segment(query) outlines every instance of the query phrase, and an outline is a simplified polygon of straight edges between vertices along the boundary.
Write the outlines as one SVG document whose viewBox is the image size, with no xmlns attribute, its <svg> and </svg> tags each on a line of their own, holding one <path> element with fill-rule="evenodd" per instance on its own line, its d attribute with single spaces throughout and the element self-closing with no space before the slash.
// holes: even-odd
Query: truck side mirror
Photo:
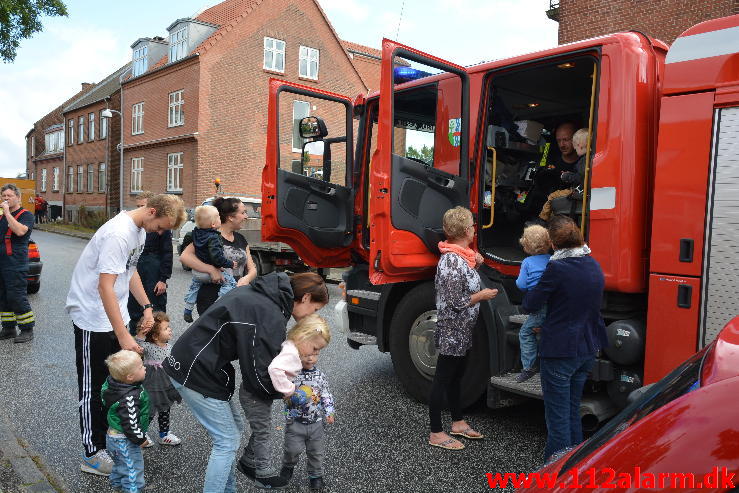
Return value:
<svg viewBox="0 0 739 493">
<path fill-rule="evenodd" d="M 300 136 L 305 139 L 312 139 L 319 140 L 327 136 L 328 134 L 327 128 L 324 121 L 320 118 L 315 116 L 309 116 L 300 120 L 299 129 Z"/>
</svg>

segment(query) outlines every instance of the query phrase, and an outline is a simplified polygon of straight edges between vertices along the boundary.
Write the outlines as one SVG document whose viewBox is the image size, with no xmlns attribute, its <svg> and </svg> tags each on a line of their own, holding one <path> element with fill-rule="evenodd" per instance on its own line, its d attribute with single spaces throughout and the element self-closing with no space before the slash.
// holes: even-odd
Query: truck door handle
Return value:
<svg viewBox="0 0 739 493">
<path fill-rule="evenodd" d="M 455 183 L 453 179 L 445 178 L 446 177 L 434 176 L 432 175 L 428 177 L 429 181 L 430 181 L 442 187 L 450 189 L 454 188 Z"/>
<path fill-rule="evenodd" d="M 681 238 L 680 241 L 680 245 L 679 262 L 693 262 L 694 244 L 694 239 Z"/>
<path fill-rule="evenodd" d="M 311 189 L 316 192 L 325 195 L 330 196 L 334 196 L 336 193 L 336 189 L 333 188 L 328 186 L 316 184 L 310 184 Z"/>
<path fill-rule="evenodd" d="M 677 296 L 677 306 L 680 308 L 691 308 L 692 290 L 692 286 L 684 284 L 678 285 Z"/>
</svg>

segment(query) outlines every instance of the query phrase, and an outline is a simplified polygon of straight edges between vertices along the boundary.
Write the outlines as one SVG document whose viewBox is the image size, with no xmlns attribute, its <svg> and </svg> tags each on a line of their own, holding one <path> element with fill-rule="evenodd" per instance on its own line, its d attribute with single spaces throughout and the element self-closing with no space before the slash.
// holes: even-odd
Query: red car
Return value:
<svg viewBox="0 0 739 493">
<path fill-rule="evenodd" d="M 40 253 L 36 243 L 32 240 L 29 240 L 28 251 L 29 269 L 27 279 L 27 294 L 34 294 L 39 292 L 41 282 L 40 278 L 43 265 L 40 257 Z"/>
<path fill-rule="evenodd" d="M 606 491 L 610 492 L 651 491 L 691 491 L 712 492 L 739 491 L 739 317 L 735 317 L 720 333 L 715 341 L 698 352 L 661 380 L 636 392 L 628 406 L 588 440 L 536 473 L 525 475 L 506 475 L 510 486 L 520 486 L 516 491 L 528 492 L 541 491 Z M 488 479 L 491 488 L 496 477 L 491 475 Z"/>
</svg>

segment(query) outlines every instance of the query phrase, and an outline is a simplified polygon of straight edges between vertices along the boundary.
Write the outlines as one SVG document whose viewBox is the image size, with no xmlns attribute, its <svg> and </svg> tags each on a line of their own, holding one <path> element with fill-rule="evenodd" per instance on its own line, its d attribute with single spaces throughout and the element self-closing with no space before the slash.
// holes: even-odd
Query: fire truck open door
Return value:
<svg viewBox="0 0 739 493">
<path fill-rule="evenodd" d="M 339 267 L 349 265 L 352 236 L 352 212 L 353 196 L 351 180 L 353 165 L 353 142 L 352 101 L 347 97 L 271 78 L 269 85 L 268 119 L 266 161 L 262 176 L 262 240 L 288 243 L 306 263 L 315 267 Z M 327 135 L 305 140 L 300 133 L 301 118 L 311 115 L 320 118 Z M 312 151 L 306 150 L 315 144 L 319 146 Z"/>
<path fill-rule="evenodd" d="M 444 240 L 442 218 L 445 211 L 458 205 L 469 207 L 469 87 L 468 74 L 464 68 L 384 38 L 382 53 L 381 84 L 378 123 L 378 144 L 370 165 L 370 276 L 372 283 L 379 284 L 427 278 L 429 270 L 434 269 L 438 261 L 438 242 Z M 409 84 L 397 85 L 395 77 L 402 72 L 412 73 L 418 65 L 424 67 L 423 77 Z"/>
</svg>

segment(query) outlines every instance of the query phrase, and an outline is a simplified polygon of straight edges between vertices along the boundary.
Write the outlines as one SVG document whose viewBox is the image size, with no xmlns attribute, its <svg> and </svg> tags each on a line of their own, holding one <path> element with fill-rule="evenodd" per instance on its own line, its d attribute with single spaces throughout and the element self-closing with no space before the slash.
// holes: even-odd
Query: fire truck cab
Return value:
<svg viewBox="0 0 739 493">
<path fill-rule="evenodd" d="M 315 267 L 352 267 L 346 276 L 349 344 L 356 348 L 369 343 L 391 353 L 397 375 L 409 393 L 422 401 L 428 397 L 436 359 L 433 337 L 436 316 L 433 285 L 443 213 L 458 204 L 470 208 L 477 222 L 474 246 L 486 260 L 480 271 L 484 286 L 499 289 L 498 298 L 482 303 L 462 395 L 468 405 L 484 395 L 492 408 L 542 394 L 537 377 L 521 385 L 514 382 L 520 363 L 518 343 L 520 292 L 514 283 L 525 254 L 518 242 L 525 225 L 538 216 L 550 192 L 565 188 L 560 181 L 563 162 L 555 129 L 564 124 L 589 130 L 585 176 L 576 193 L 551 203 L 555 211 L 575 218 L 605 275 L 606 287 L 602 309 L 611 345 L 601 353 L 590 378 L 582 414 L 602 420 L 625 404 L 629 392 L 664 375 L 668 370 L 707 343 L 732 316 L 737 296 L 737 269 L 730 267 L 738 238 L 729 224 L 737 215 L 739 175 L 736 162 L 739 88 L 739 15 L 697 25 L 679 38 L 671 48 L 638 32 L 619 33 L 466 68 L 386 39 L 382 43 L 381 91 L 351 98 L 275 79 L 270 81 L 267 157 L 263 175 L 263 238 L 290 244 L 307 263 Z M 322 175 L 307 176 L 287 158 L 291 149 L 321 161 Z M 297 97 L 310 103 L 312 116 L 294 122 L 288 104 Z"/>
</svg>

